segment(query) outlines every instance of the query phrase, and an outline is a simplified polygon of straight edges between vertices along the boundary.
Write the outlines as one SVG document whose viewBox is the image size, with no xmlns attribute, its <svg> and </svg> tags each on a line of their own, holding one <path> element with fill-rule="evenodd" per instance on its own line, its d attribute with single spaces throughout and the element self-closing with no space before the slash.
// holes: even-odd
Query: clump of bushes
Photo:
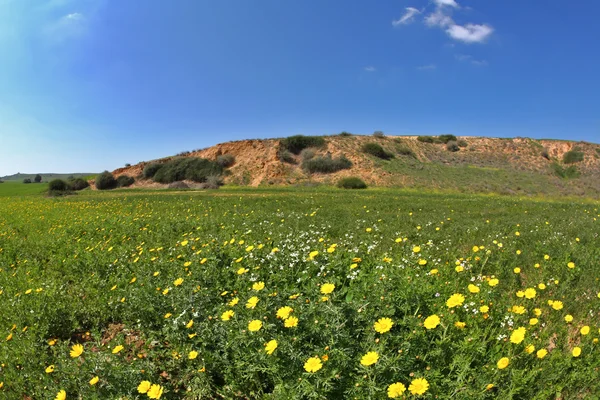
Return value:
<svg viewBox="0 0 600 400">
<path fill-rule="evenodd" d="M 99 190 L 108 190 L 113 189 L 117 187 L 117 181 L 111 173 L 107 171 L 104 171 L 96 177 L 95 182 L 96 188 Z"/>
<path fill-rule="evenodd" d="M 121 175 L 116 179 L 117 183 L 117 187 L 128 187 L 132 185 L 135 181 L 136 180 L 132 177 L 127 175 Z"/>
<path fill-rule="evenodd" d="M 25 178 L 23 181 L 24 184 L 28 184 L 32 183 L 31 179 L 29 178 Z"/>
<path fill-rule="evenodd" d="M 383 159 L 388 160 L 394 157 L 395 156 L 391 153 L 387 151 L 381 146 L 379 144 L 370 142 L 371 143 L 367 143 L 362 146 L 362 150 L 363 152 L 374 156 Z"/>
<path fill-rule="evenodd" d="M 163 164 L 156 163 L 153 163 L 146 165 L 143 170 L 143 177 L 147 179 L 150 179 L 154 177 L 157 172 L 161 169 L 162 165 Z"/>
<path fill-rule="evenodd" d="M 466 148 L 468 145 L 467 141 L 466 141 L 462 139 L 458 141 L 458 146 L 462 148 Z"/>
<path fill-rule="evenodd" d="M 66 191 L 71 189 L 70 185 L 65 181 L 61 179 L 55 179 L 51 181 L 50 181 L 48 186 L 48 190 L 51 191 Z"/>
<path fill-rule="evenodd" d="M 303 160 L 309 160 L 315 157 L 316 155 L 316 153 L 314 149 L 310 148 L 305 148 L 307 149 L 302 150 L 300 154 L 300 156 L 302 159 Z"/>
<path fill-rule="evenodd" d="M 219 155 L 216 159 L 217 164 L 218 164 L 223 168 L 227 168 L 231 166 L 235 163 L 235 158 L 233 155 L 229 154 L 222 154 L 224 155 Z"/>
<path fill-rule="evenodd" d="M 374 137 L 380 138 L 384 138 L 385 136 L 383 132 L 384 131 L 375 131 L 373 134 Z"/>
<path fill-rule="evenodd" d="M 366 189 L 367 187 L 366 183 L 364 181 L 357 177 L 349 177 L 338 180 L 337 187 L 345 189 Z"/>
<path fill-rule="evenodd" d="M 277 154 L 280 161 L 291 164 L 296 164 L 296 160 L 291 152 L 287 150 L 280 148 Z"/>
<path fill-rule="evenodd" d="M 419 142 L 428 143 L 435 143 L 435 138 L 431 136 L 418 136 L 417 139 Z"/>
<path fill-rule="evenodd" d="M 40 183 L 42 180 L 42 176 L 40 174 L 36 174 L 35 179 L 34 177 L 34 182 L 36 183 Z"/>
<path fill-rule="evenodd" d="M 153 177 L 154 181 L 162 183 L 168 183 L 185 180 L 189 180 L 202 183 L 206 181 L 209 176 L 220 176 L 223 171 L 223 167 L 216 162 L 201 158 L 193 157 L 187 158 L 176 158 L 162 165 L 156 172 Z"/>
<path fill-rule="evenodd" d="M 219 187 L 223 185 L 223 182 L 220 176 L 212 175 L 207 177 L 206 181 L 202 184 L 201 188 L 204 189 L 219 189 Z"/>
<path fill-rule="evenodd" d="M 339 136 L 344 137 L 348 137 L 352 136 L 352 134 L 348 132 L 344 131 L 342 131 L 339 135 Z"/>
<path fill-rule="evenodd" d="M 580 176 L 580 172 L 578 170 L 576 166 L 572 165 L 566 168 L 562 166 L 555 162 L 551 166 L 555 174 L 561 178 L 565 179 L 569 179 L 576 178 Z"/>
<path fill-rule="evenodd" d="M 457 138 L 455 135 L 449 134 L 444 134 L 446 135 L 441 135 L 437 138 L 439 143 L 443 143 L 446 144 L 452 141 L 455 142 L 457 142 Z"/>
<path fill-rule="evenodd" d="M 584 153 L 575 149 L 564 153 L 563 158 L 563 162 L 566 164 L 571 164 L 583 161 L 584 159 Z"/>
<path fill-rule="evenodd" d="M 352 167 L 352 162 L 343 155 L 337 158 L 332 158 L 331 154 L 326 154 L 328 155 L 315 157 L 311 159 L 303 161 L 302 165 L 303 169 L 310 173 L 331 173 L 339 171 L 344 169 L 348 169 Z"/>
<path fill-rule="evenodd" d="M 326 143 L 324 138 L 319 136 L 312 136 L 296 135 L 280 140 L 280 147 L 294 154 L 298 155 L 303 149 L 311 147 L 323 147 Z"/>
<path fill-rule="evenodd" d="M 460 150 L 460 148 L 457 142 L 455 141 L 449 141 L 446 145 L 446 149 L 451 152 L 456 152 Z"/>
<path fill-rule="evenodd" d="M 77 191 L 82 190 L 88 187 L 89 187 L 89 182 L 81 178 L 75 178 L 77 179 L 70 180 L 68 183 L 72 190 Z"/>
</svg>

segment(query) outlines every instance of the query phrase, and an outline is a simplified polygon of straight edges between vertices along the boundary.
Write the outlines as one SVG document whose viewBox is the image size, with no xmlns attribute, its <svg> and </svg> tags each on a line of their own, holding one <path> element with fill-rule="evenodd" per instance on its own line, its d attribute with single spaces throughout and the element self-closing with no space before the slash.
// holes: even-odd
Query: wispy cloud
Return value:
<svg viewBox="0 0 600 400">
<path fill-rule="evenodd" d="M 487 64 L 489 63 L 485 60 L 480 60 L 474 59 L 471 55 L 459 54 L 454 57 L 459 61 L 463 62 L 467 62 L 475 66 L 481 67 L 489 65 Z"/>
<path fill-rule="evenodd" d="M 367 72 L 375 72 L 376 70 L 377 69 L 373 66 L 368 66 L 363 69 Z"/>
<path fill-rule="evenodd" d="M 60 43 L 70 38 L 82 36 L 86 33 L 87 25 L 87 20 L 85 16 L 79 12 L 75 12 L 64 15 L 57 20 L 53 21 L 44 27 L 42 32 L 46 39 L 47 39 L 52 43 Z"/>
<path fill-rule="evenodd" d="M 429 71 L 434 70 L 438 67 L 434 64 L 429 64 L 427 65 L 419 66 L 415 69 L 422 71 Z"/>
<path fill-rule="evenodd" d="M 463 26 L 461 25 L 451 25 L 446 31 L 447 34 L 454 39 L 461 41 L 465 43 L 482 43 L 486 41 L 488 37 L 492 34 L 494 30 L 491 26 L 484 24 L 467 24 Z"/>
<path fill-rule="evenodd" d="M 447 6 L 455 8 L 459 8 L 459 7 L 458 3 L 454 0 L 434 0 L 434 3 L 438 6 L 442 7 L 443 6 Z"/>
<path fill-rule="evenodd" d="M 425 24 L 431 27 L 441 27 L 443 28 L 454 24 L 454 22 L 450 16 L 446 14 L 444 10 L 439 6 L 434 12 L 428 15 L 425 19 Z"/>
<path fill-rule="evenodd" d="M 397 26 L 405 24 L 408 24 L 414 21 L 415 16 L 421 13 L 421 11 L 413 7 L 407 7 L 405 12 L 402 17 L 397 20 L 393 20 L 392 23 L 393 26 Z"/>
</svg>

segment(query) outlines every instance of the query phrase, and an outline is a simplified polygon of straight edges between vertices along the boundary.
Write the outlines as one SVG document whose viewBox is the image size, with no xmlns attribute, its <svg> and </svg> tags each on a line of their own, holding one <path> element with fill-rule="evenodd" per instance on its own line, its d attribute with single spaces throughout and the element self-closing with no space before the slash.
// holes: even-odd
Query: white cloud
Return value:
<svg viewBox="0 0 600 400">
<path fill-rule="evenodd" d="M 364 68 L 365 71 L 370 72 L 375 72 L 376 70 L 376 68 L 372 66 L 368 66 Z"/>
<path fill-rule="evenodd" d="M 456 8 L 460 8 L 459 7 L 458 3 L 454 0 L 434 0 L 435 4 L 440 7 L 443 6 L 447 6 Z"/>
<path fill-rule="evenodd" d="M 425 19 L 426 24 L 431 27 L 435 26 L 444 27 L 450 26 L 454 24 L 454 22 L 450 16 L 444 13 L 443 9 L 439 7 L 434 12 L 428 15 Z"/>
<path fill-rule="evenodd" d="M 459 61 L 464 62 L 468 62 L 473 65 L 480 67 L 488 65 L 487 61 L 474 59 L 471 55 L 459 54 L 454 57 Z"/>
<path fill-rule="evenodd" d="M 64 41 L 69 38 L 82 36 L 86 32 L 87 24 L 87 20 L 83 14 L 76 12 L 65 15 L 57 20 L 47 25 L 43 29 L 43 34 L 48 40 L 54 43 L 59 43 Z"/>
<path fill-rule="evenodd" d="M 429 65 L 425 65 L 417 67 L 417 70 L 425 71 L 428 70 L 435 70 L 437 68 L 435 64 L 427 64 Z"/>
<path fill-rule="evenodd" d="M 467 43 L 481 43 L 485 41 L 493 32 L 493 28 L 491 26 L 484 24 L 467 24 L 463 26 L 454 24 L 449 27 L 446 31 L 447 34 L 454 39 Z"/>
<path fill-rule="evenodd" d="M 413 22 L 415 16 L 421 13 L 422 12 L 413 7 L 407 7 L 405 13 L 400 19 L 392 21 L 392 25 L 395 26 L 406 24 Z"/>
</svg>

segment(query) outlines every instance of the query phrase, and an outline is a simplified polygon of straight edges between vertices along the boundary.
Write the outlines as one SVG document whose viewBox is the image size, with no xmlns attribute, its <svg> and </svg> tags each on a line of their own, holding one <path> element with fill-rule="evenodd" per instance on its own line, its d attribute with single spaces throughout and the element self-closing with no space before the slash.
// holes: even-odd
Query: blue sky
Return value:
<svg viewBox="0 0 600 400">
<path fill-rule="evenodd" d="M 600 67 L 598 1 L 512 0 L 170 0 L 0 0 L 0 175 L 22 172 L 55 172 L 100 171 L 231 140 L 287 136 L 293 134 L 370 133 L 379 129 L 389 134 L 442 134 L 550 138 L 559 138 L 600 142 Z"/>
</svg>

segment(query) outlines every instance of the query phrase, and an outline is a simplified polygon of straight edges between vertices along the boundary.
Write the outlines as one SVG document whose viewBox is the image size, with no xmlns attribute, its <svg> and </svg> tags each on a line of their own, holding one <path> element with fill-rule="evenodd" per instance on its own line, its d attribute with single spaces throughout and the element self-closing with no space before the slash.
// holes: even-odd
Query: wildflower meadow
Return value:
<svg viewBox="0 0 600 400">
<path fill-rule="evenodd" d="M 407 192 L 389 189 L 364 190 L 358 193 L 334 189 L 232 189 L 209 192 L 88 192 L 62 198 L 48 198 L 38 195 L 1 197 L 0 208 L 0 399 L 367 399 L 600 399 L 600 206 L 594 202 Z"/>
</svg>

